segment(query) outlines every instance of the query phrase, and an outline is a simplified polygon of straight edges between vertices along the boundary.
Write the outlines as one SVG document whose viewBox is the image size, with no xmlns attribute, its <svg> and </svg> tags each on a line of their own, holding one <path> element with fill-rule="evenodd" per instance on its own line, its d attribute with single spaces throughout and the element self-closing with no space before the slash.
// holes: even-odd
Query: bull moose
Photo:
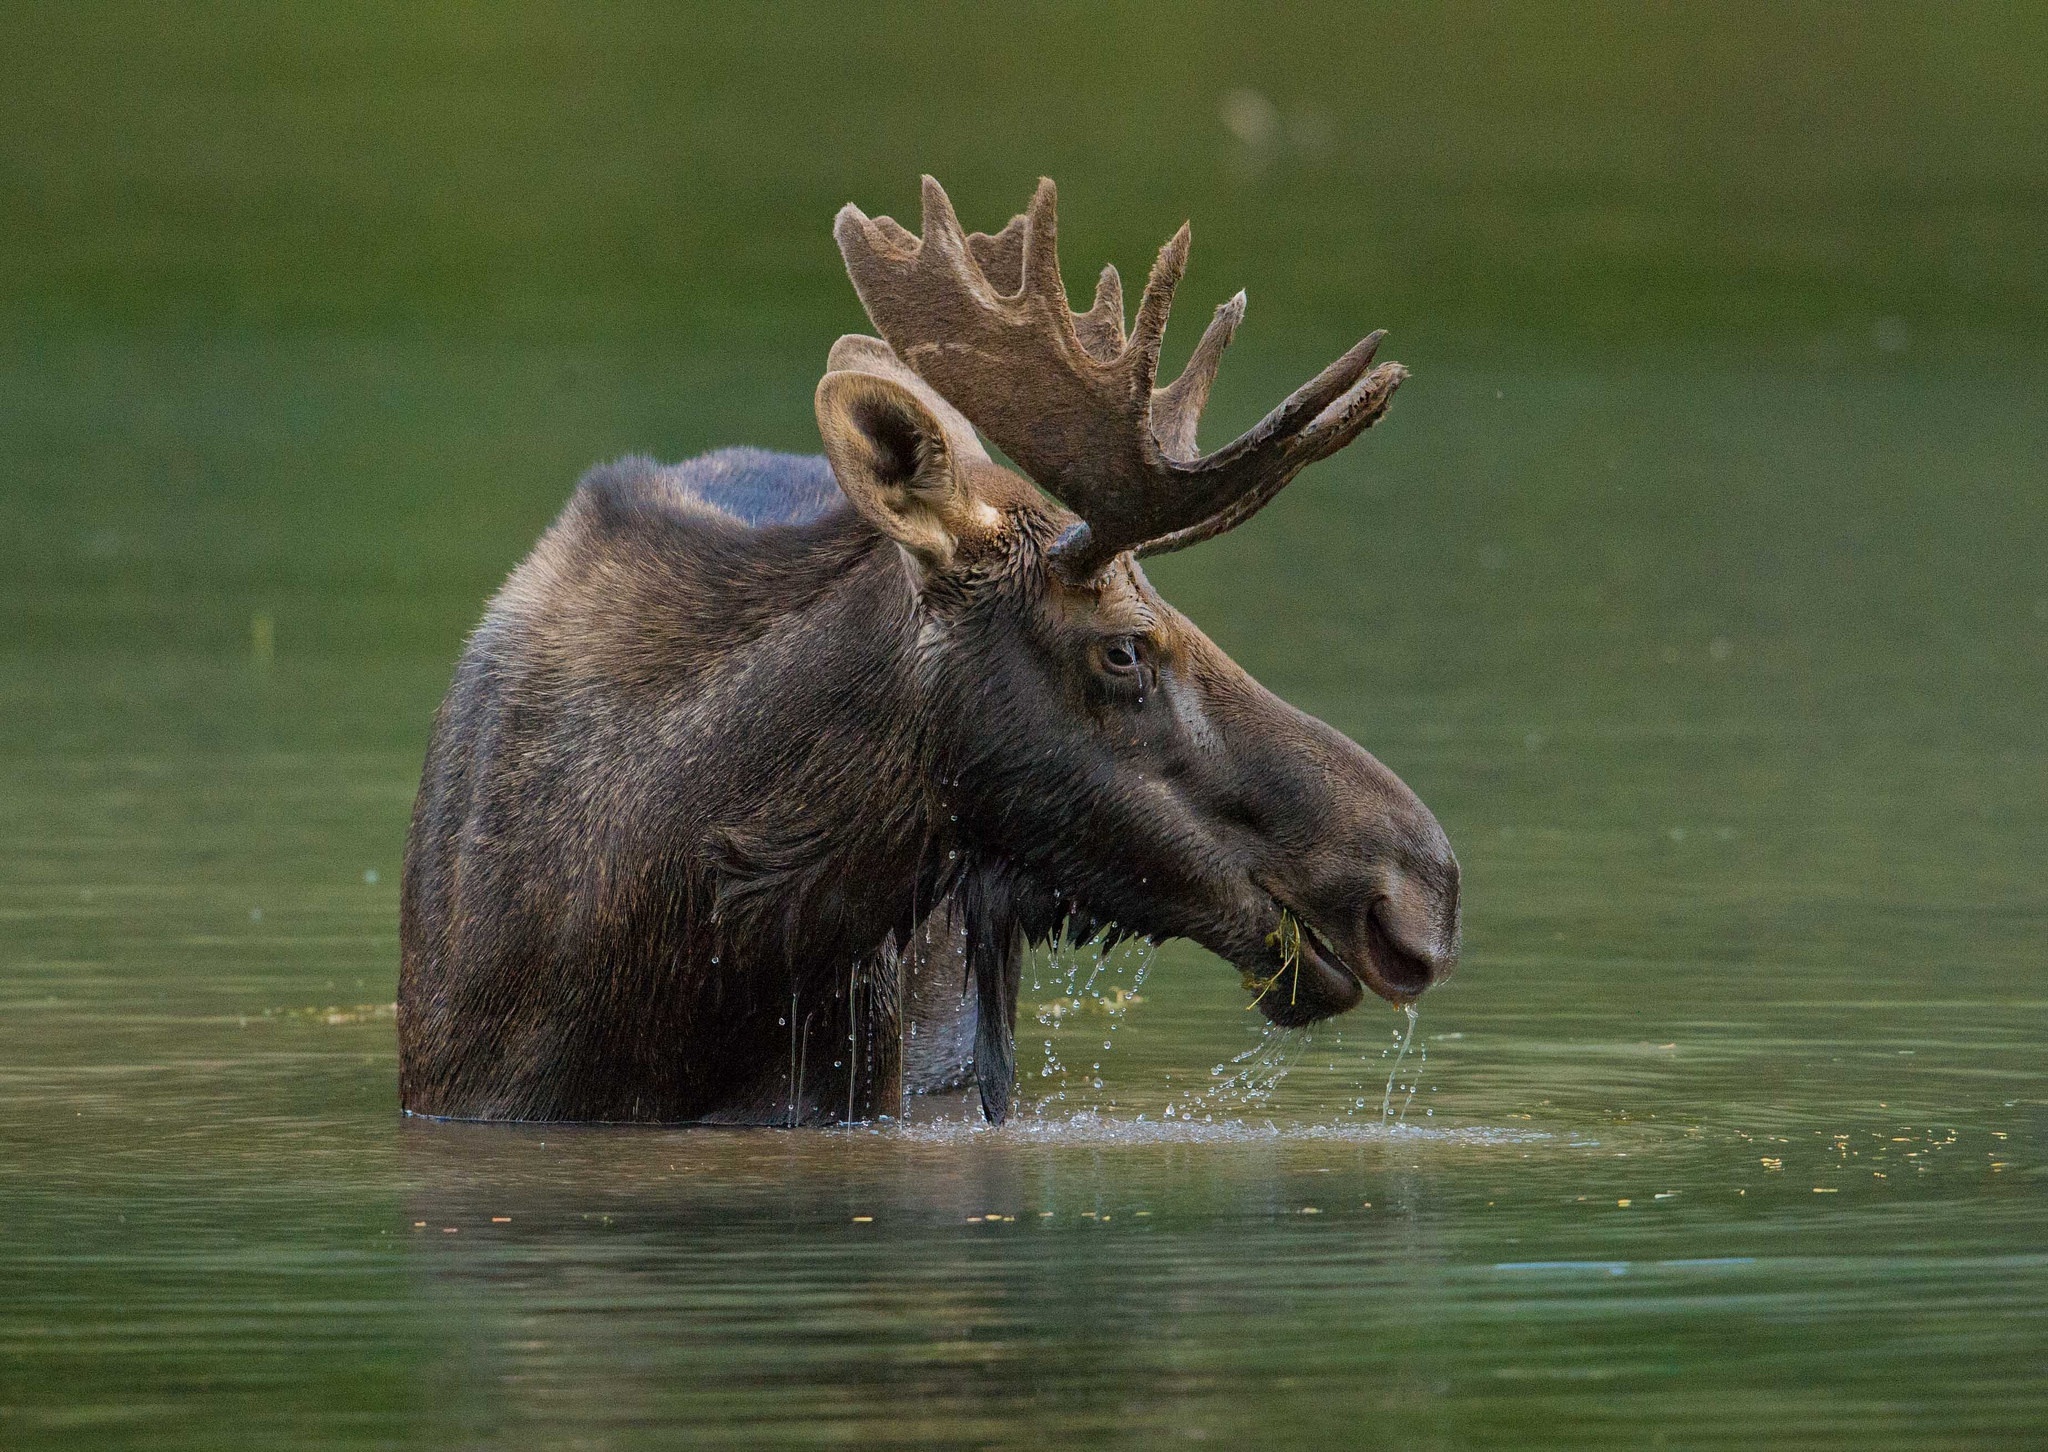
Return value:
<svg viewBox="0 0 2048 1452">
<path fill-rule="evenodd" d="M 1220 306 L 1177 382 L 1155 388 L 1162 336 L 1190 243 L 1186 225 L 1159 252 L 1128 335 L 1118 272 L 1105 267 L 1091 308 L 1071 313 L 1058 264 L 1053 183 L 997 234 L 965 234 L 943 189 L 924 178 L 922 237 L 847 205 L 833 232 L 875 330 L 837 342 L 815 395 L 822 458 L 729 448 L 671 467 L 634 457 L 594 470 L 495 598 L 466 646 L 432 731 L 404 860 L 398 1017 L 403 1108 L 424 1115 L 495 1120 L 814 1124 L 899 1114 L 905 1094 L 975 1083 L 988 1120 L 1009 1113 L 1021 955 L 1054 938 L 1188 937 L 1241 969 L 1271 1022 L 1300 1026 L 1355 1007 L 1366 989 L 1403 1004 L 1452 969 L 1459 947 L 1459 867 L 1438 821 L 1392 771 L 1337 731 L 1272 696 L 1152 589 L 1139 561 L 1231 530 L 1379 419 L 1406 373 L 1368 336 L 1226 448 L 1199 455 L 1195 431 L 1221 357 L 1244 313 L 1243 292 Z M 1022 471 L 994 463 L 977 429 Z"/>
</svg>

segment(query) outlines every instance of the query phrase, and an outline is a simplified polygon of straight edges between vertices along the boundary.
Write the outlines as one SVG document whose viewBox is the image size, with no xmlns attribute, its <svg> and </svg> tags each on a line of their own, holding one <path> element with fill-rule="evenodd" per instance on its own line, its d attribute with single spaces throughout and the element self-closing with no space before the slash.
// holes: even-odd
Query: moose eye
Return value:
<svg viewBox="0 0 2048 1452">
<path fill-rule="evenodd" d="M 1114 674 L 1133 674 L 1139 669 L 1140 661 L 1136 642 L 1128 638 L 1120 638 L 1108 642 L 1102 647 L 1101 657 L 1105 669 Z"/>
</svg>

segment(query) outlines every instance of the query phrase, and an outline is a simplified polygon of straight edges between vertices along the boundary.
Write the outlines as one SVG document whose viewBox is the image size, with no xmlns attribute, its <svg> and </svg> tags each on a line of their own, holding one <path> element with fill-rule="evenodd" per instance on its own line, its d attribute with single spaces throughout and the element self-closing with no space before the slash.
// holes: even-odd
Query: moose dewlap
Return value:
<svg viewBox="0 0 2048 1452">
<path fill-rule="evenodd" d="M 1119 274 L 1105 267 L 1091 308 L 1073 314 L 1060 280 L 1052 182 L 998 234 L 965 233 L 938 183 L 924 179 L 923 236 L 847 206 L 834 234 L 878 337 L 841 338 L 816 393 L 823 458 L 728 449 L 672 467 L 632 458 L 594 471 L 485 612 L 436 719 L 407 845 L 401 912 L 401 1102 L 412 1113 L 485 1119 L 809 1124 L 898 1113 L 905 1094 L 976 1083 L 989 1119 L 1009 1111 L 1021 955 L 1027 943 L 1099 935 L 1191 938 L 1239 968 L 1271 1021 L 1301 1025 L 1355 1007 L 1366 991 L 1407 1003 L 1453 967 L 1459 940 L 1459 868 L 1437 820 L 1396 776 L 1355 743 L 1265 691 L 1152 588 L 1138 562 L 1241 525 L 1307 465 L 1342 448 L 1379 419 L 1406 373 L 1365 339 L 1227 447 L 1200 455 L 1196 425 L 1245 296 L 1219 307 L 1180 378 L 1156 388 L 1160 344 L 1190 244 L 1186 226 L 1159 253 L 1128 332 Z M 1023 471 L 993 464 L 984 436 Z"/>
</svg>

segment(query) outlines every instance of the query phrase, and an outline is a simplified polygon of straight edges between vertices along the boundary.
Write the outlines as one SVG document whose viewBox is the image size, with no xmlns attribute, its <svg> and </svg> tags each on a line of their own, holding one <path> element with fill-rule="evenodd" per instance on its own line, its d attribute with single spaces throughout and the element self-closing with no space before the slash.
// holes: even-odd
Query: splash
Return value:
<svg viewBox="0 0 2048 1452">
<path fill-rule="evenodd" d="M 1112 1052 L 1130 1009 L 1145 1000 L 1140 992 L 1157 953 L 1157 944 L 1143 943 L 1143 953 L 1118 951 L 1097 939 L 1066 951 L 1054 941 L 1041 965 L 1034 961 L 1030 983 L 1035 1002 L 1035 1018 L 1043 1032 L 1043 1057 L 1039 1073 L 1043 1092 L 1035 1108 L 1042 1113 L 1068 1101 L 1070 1091 L 1084 1099 L 1104 1090 L 1104 1059 Z M 1096 1032 L 1092 1018 L 1107 1019 L 1100 1047 L 1089 1060 L 1087 1070 L 1071 1069 L 1061 1058 L 1055 1035 L 1062 1030 Z M 1135 970 L 1127 987 L 1120 980 L 1135 961 Z M 1040 997 L 1049 986 L 1052 997 Z M 1115 1108 L 1113 1097 L 1105 1107 Z"/>
<path fill-rule="evenodd" d="M 1184 1122 L 1216 1123 L 1219 1112 L 1227 1123 L 1230 1110 L 1257 1109 L 1268 1105 L 1282 1082 L 1310 1043 L 1308 1034 L 1269 1026 L 1258 1041 L 1225 1064 L 1211 1069 L 1211 1078 L 1217 1081 L 1201 1092 L 1167 1105 L 1164 1118 Z"/>
<path fill-rule="evenodd" d="M 994 1143 L 1089 1147 L 1179 1144 L 1250 1145 L 1280 1143 L 1360 1144 L 1391 1143 L 1482 1147 L 1539 1143 L 1555 1138 L 1545 1132 L 1481 1127 L 1442 1128 L 1350 1121 L 1327 1123 L 1279 1123 L 1269 1120 L 1121 1117 L 1084 1109 L 1070 1114 L 1024 1114 L 996 1128 L 969 1114 L 911 1124 L 870 1126 L 867 1133 L 914 1144 L 952 1145 L 978 1140 Z"/>
<path fill-rule="evenodd" d="M 1295 1091 L 1282 1095 L 1283 1084 L 1312 1056 L 1302 1087 L 1313 1094 L 1329 1086 L 1339 1093 L 1337 1122 L 1324 1131 L 1371 1139 L 1402 1128 L 1420 1092 L 1429 1046 L 1417 1036 L 1418 1012 L 1405 1006 L 1405 1020 L 1378 1048 L 1346 1057 L 1341 1027 L 1294 1029 L 1262 1024 L 1255 1042 L 1210 1070 L 1208 1083 L 1191 1085 L 1168 1074 L 1164 1110 L 1147 1123 L 1155 1098 L 1141 1085 L 1116 1082 L 1104 1072 L 1129 1009 L 1138 1003 L 1157 948 L 1147 946 L 1141 955 L 1105 949 L 1099 940 L 1082 944 L 1054 943 L 1030 959 L 1027 983 L 1043 1050 L 1028 1113 L 1037 1125 L 1020 1133 L 1040 1135 L 1046 1127 L 1096 1115 L 1107 1124 L 1147 1124 L 1146 1137 L 1180 1137 L 1179 1128 L 1202 1125 L 1236 1137 L 1246 1124 L 1298 1121 L 1314 1112 Z M 1388 1061 L 1378 1117 L 1371 1114 L 1372 1060 Z M 1322 1079 L 1319 1055 L 1328 1052 L 1334 1085 Z M 1287 991 L 1284 968 L 1277 983 L 1253 986 Z M 1119 1115 L 1118 1094 L 1134 1102 Z"/>
</svg>

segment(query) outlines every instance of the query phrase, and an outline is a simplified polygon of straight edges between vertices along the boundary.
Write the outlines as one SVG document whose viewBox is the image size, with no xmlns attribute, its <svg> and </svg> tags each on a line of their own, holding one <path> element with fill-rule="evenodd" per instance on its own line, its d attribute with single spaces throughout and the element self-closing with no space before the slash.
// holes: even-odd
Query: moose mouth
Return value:
<svg viewBox="0 0 2048 1452">
<path fill-rule="evenodd" d="M 1398 1007 L 1414 1001 L 1428 986 L 1434 974 L 1427 960 L 1403 946 L 1390 931 L 1377 907 L 1369 913 L 1363 949 L 1355 963 L 1339 954 L 1313 922 L 1275 897 L 1276 918 L 1280 926 L 1269 941 L 1272 955 L 1253 967 L 1242 965 L 1248 984 L 1260 990 L 1255 1004 L 1269 1021 L 1281 1027 L 1300 1027 L 1351 1010 L 1362 1001 L 1365 988 Z"/>
</svg>

